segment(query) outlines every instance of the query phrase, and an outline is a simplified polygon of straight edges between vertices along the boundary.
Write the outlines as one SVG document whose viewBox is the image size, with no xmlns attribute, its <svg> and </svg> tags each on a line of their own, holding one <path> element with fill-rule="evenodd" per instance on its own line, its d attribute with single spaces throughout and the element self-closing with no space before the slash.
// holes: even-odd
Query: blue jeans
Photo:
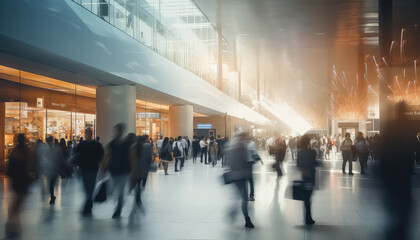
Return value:
<svg viewBox="0 0 420 240">
<path fill-rule="evenodd" d="M 180 170 L 181 168 L 181 171 L 184 166 L 184 158 L 182 157 L 178 158 L 175 158 L 175 170 L 178 170 L 178 161 L 180 161 Z"/>
</svg>

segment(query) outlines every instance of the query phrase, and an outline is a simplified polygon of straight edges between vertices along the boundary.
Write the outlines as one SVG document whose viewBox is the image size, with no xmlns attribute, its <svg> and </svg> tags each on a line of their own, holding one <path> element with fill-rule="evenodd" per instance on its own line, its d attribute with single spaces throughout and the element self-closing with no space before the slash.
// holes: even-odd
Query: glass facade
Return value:
<svg viewBox="0 0 420 240">
<path fill-rule="evenodd" d="M 45 141 L 49 135 L 57 139 L 63 138 L 67 141 L 77 141 L 83 136 L 85 127 L 91 126 L 95 134 L 96 126 L 96 112 L 95 89 L 81 86 L 22 71 L 4 66 L 0 66 L 0 161 L 0 171 L 4 168 L 4 161 L 7 157 L 9 150 L 12 149 L 15 143 L 15 136 L 19 133 L 25 133 L 26 136 L 30 143 L 34 143 L 39 139 Z"/>
<path fill-rule="evenodd" d="M 191 0 L 73 0 L 91 12 L 170 60 L 204 79 L 215 87 L 217 83 L 218 45 L 218 37 L 216 29 Z"/>
<path fill-rule="evenodd" d="M 84 135 L 86 127 L 91 127 L 96 137 L 96 88 L 78 85 L 0 65 L 0 171 L 4 170 L 9 150 L 13 148 L 15 141 L 15 136 L 19 133 L 25 133 L 30 143 L 34 144 L 39 139 L 43 141 L 49 136 L 59 139 L 63 138 L 67 141 L 77 142 Z M 137 110 L 136 135 L 148 134 L 154 141 L 160 136 L 167 136 L 169 132 L 169 106 L 136 100 Z"/>
</svg>

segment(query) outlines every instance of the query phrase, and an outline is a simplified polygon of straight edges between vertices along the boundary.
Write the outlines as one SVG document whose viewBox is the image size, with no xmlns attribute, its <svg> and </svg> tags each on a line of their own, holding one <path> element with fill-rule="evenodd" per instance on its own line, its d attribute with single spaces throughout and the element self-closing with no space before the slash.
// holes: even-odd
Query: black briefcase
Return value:
<svg viewBox="0 0 420 240">
<path fill-rule="evenodd" d="M 292 190 L 292 197 L 294 200 L 298 200 L 303 201 L 310 197 L 311 194 L 313 189 L 313 184 L 311 183 L 300 181 L 293 181 Z"/>
</svg>

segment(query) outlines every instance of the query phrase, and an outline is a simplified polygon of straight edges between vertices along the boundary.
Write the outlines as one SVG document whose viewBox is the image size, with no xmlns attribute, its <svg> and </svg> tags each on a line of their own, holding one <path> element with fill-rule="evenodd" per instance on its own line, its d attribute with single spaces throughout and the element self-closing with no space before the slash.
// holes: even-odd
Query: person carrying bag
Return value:
<svg viewBox="0 0 420 240">
<path fill-rule="evenodd" d="M 168 175 L 168 166 L 173 160 L 172 152 L 171 149 L 171 145 L 169 142 L 169 138 L 167 137 L 164 138 L 163 142 L 160 154 L 161 154 L 160 158 L 163 163 L 164 171 L 165 171 L 165 175 Z"/>
</svg>

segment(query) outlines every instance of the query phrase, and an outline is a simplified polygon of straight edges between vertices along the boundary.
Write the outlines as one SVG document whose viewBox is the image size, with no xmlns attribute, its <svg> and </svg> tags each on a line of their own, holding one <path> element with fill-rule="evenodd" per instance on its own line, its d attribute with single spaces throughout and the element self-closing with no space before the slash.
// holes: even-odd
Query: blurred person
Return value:
<svg viewBox="0 0 420 240">
<path fill-rule="evenodd" d="M 178 162 L 180 162 L 180 169 L 182 172 L 183 164 L 183 158 L 184 156 L 183 145 L 181 142 L 182 138 L 180 135 L 174 142 L 172 146 L 173 155 L 175 159 L 175 172 L 179 172 L 178 167 Z"/>
<path fill-rule="evenodd" d="M 210 138 L 206 138 L 206 150 L 207 160 L 208 158 L 207 164 L 211 164 L 210 153 L 209 148 L 210 142 Z"/>
<path fill-rule="evenodd" d="M 330 137 L 327 137 L 326 147 L 326 151 L 325 156 L 328 161 L 330 158 L 330 154 L 332 150 L 333 144 Z"/>
<path fill-rule="evenodd" d="M 269 150 L 269 154 L 272 155 L 274 155 L 275 159 L 275 163 L 274 166 L 273 166 L 277 173 L 278 178 L 279 180 L 282 175 L 283 177 L 282 168 L 282 163 L 283 163 L 286 152 L 287 147 L 283 139 L 279 138 L 277 138 L 274 143 L 274 144 L 270 146 Z"/>
<path fill-rule="evenodd" d="M 157 155 L 153 149 L 152 142 L 153 142 L 151 138 L 146 134 L 143 135 L 144 140 L 143 140 L 146 145 L 143 145 L 143 148 L 147 148 L 150 146 L 150 152 L 151 158 L 150 163 L 147 169 L 147 173 L 148 174 L 150 170 L 151 164 L 155 162 L 155 157 L 156 159 Z M 147 180 L 147 175 L 146 176 L 142 182 L 141 180 L 141 183 L 144 190 Z M 137 140 L 137 138 L 133 138 L 132 144 L 135 144 Z M 135 136 L 134 133 L 133 135 Z M 147 145 L 148 143 L 149 145 Z"/>
<path fill-rule="evenodd" d="M 255 163 L 259 161 L 261 162 L 261 165 L 263 163 L 261 159 L 258 154 L 258 148 L 255 142 L 250 139 L 247 144 L 247 161 L 251 163 L 251 173 L 248 179 L 249 184 L 250 188 L 249 197 L 249 201 L 255 201 L 255 194 L 253 174 L 252 175 L 253 170 L 252 168 Z"/>
<path fill-rule="evenodd" d="M 161 161 L 163 162 L 163 166 L 165 174 L 166 175 L 168 175 L 168 167 L 169 163 L 173 161 L 171 144 L 169 142 L 169 138 L 167 137 L 163 140 L 161 152 Z"/>
<path fill-rule="evenodd" d="M 411 220 L 411 213 L 413 209 L 412 193 L 412 180 L 411 176 L 412 170 L 412 161 L 416 147 L 416 131 L 413 131 L 413 123 L 409 120 L 405 114 L 407 111 L 407 106 L 405 102 L 399 102 L 395 108 L 395 119 L 386 124 L 378 147 L 382 182 L 385 195 L 384 201 L 387 214 L 388 225 L 386 229 L 386 239 L 395 239 L 404 240 L 409 238 L 408 233 L 408 225 Z"/>
<path fill-rule="evenodd" d="M 359 161 L 361 169 L 361 174 L 365 174 L 365 168 L 367 164 L 368 157 L 369 151 L 368 153 L 368 148 L 367 143 L 364 137 L 362 132 L 358 132 L 358 134 L 355 140 L 354 146 L 357 152 L 357 154 Z"/>
<path fill-rule="evenodd" d="M 61 154 L 59 166 L 59 172 L 61 176 L 61 178 L 70 178 L 72 177 L 73 169 L 70 165 L 70 152 L 68 149 L 66 145 L 66 142 L 64 138 L 62 138 L 59 143 L 59 149 Z"/>
<path fill-rule="evenodd" d="M 225 184 L 233 183 L 236 187 L 238 195 L 241 201 L 241 207 L 243 215 L 245 219 L 245 228 L 254 228 L 248 213 L 248 205 L 247 182 L 252 174 L 252 164 L 254 163 L 248 161 L 248 155 L 247 142 L 248 134 L 245 132 L 238 132 L 232 142 L 227 144 L 225 151 L 226 157 L 226 163 L 229 167 L 229 171 L 224 174 Z M 236 215 L 236 207 L 232 207 L 232 210 L 230 211 L 230 215 L 233 219 Z"/>
<path fill-rule="evenodd" d="M 209 152 L 210 160 L 209 160 L 214 168 L 217 163 L 217 151 L 218 147 L 216 141 L 215 143 L 214 137 L 211 137 L 210 140 L 209 148 Z"/>
<path fill-rule="evenodd" d="M 342 152 L 343 161 L 342 166 L 342 173 L 345 174 L 346 174 L 346 170 L 345 172 L 347 161 L 349 164 L 349 175 L 354 175 L 352 171 L 352 167 L 353 155 L 352 146 L 353 148 L 353 143 L 351 139 L 350 138 L 350 133 L 346 133 L 345 135 L 345 139 L 343 141 L 340 146 L 340 149 Z"/>
<path fill-rule="evenodd" d="M 114 126 L 114 137 L 112 141 L 107 145 L 106 150 L 106 155 L 103 172 L 108 169 L 111 177 L 117 197 L 117 205 L 113 214 L 111 218 L 120 218 L 123 204 L 125 188 L 127 184 L 130 175 L 130 171 L 129 150 L 131 145 L 135 140 L 136 135 L 130 134 L 125 139 L 123 138 L 126 127 L 125 124 L 121 123 Z"/>
<path fill-rule="evenodd" d="M 183 138 L 182 136 L 180 141 L 182 145 L 183 149 L 183 159 L 186 160 L 187 160 L 188 156 L 188 143 L 186 137 L 184 136 Z"/>
<path fill-rule="evenodd" d="M 293 161 L 295 160 L 297 151 L 297 145 L 296 138 L 294 138 L 292 137 L 289 142 L 289 144 L 288 142 L 289 148 L 291 152 L 291 156 Z"/>
<path fill-rule="evenodd" d="M 207 145 L 204 137 L 201 137 L 201 139 L 199 143 L 200 147 L 201 159 L 201 163 L 203 163 L 203 154 L 205 157 L 205 164 L 207 164 Z"/>
<path fill-rule="evenodd" d="M 185 136 L 187 143 L 187 148 L 186 161 L 189 155 L 191 146 L 191 142 L 189 138 L 187 137 L 189 136 Z"/>
<path fill-rule="evenodd" d="M 45 201 L 46 192 L 48 187 L 47 186 L 46 180 L 47 174 L 47 167 L 49 164 L 49 159 L 47 155 L 48 150 L 48 146 L 46 146 L 44 142 L 40 139 L 38 139 L 35 146 L 34 155 L 35 156 L 34 160 L 34 164 L 36 177 L 40 179 L 40 186 L 42 201 Z"/>
<path fill-rule="evenodd" d="M 159 136 L 159 138 L 156 142 L 156 147 L 159 155 L 159 159 L 161 159 L 161 152 L 163 141 L 162 136 Z"/>
<path fill-rule="evenodd" d="M 104 150 L 102 144 L 97 141 L 93 141 L 92 135 L 92 130 L 89 126 L 85 131 L 85 136 L 86 140 L 78 145 L 75 150 L 75 157 L 76 155 L 75 163 L 79 168 L 81 172 L 82 180 L 83 185 L 85 194 L 85 201 L 82 212 L 82 216 L 90 216 L 92 211 L 93 204 L 92 202 L 93 194 L 96 182 L 96 178 L 99 170 L 99 168 L 104 156 Z"/>
<path fill-rule="evenodd" d="M 373 162 L 375 162 L 379 160 L 380 150 L 380 136 L 377 134 L 375 134 L 372 139 L 371 147 L 372 157 Z"/>
<path fill-rule="evenodd" d="M 152 147 L 148 140 L 148 135 L 144 135 L 142 136 L 138 136 L 136 143 L 132 144 L 130 148 L 131 170 L 131 174 L 130 191 L 135 188 L 135 199 L 134 203 L 133 208 L 130 214 L 130 218 L 132 219 L 136 213 L 138 208 L 142 209 L 141 192 L 144 188 L 152 161 L 153 152 L 152 154 Z"/>
<path fill-rule="evenodd" d="M 217 144 L 217 159 L 220 160 L 222 156 L 222 144 L 223 140 L 220 135 L 217 136 L 219 137 L 215 140 Z"/>
<path fill-rule="evenodd" d="M 325 138 L 323 137 L 321 137 L 320 142 L 320 159 L 322 159 L 326 158 L 327 144 L 327 142 Z"/>
<path fill-rule="evenodd" d="M 21 225 L 20 214 L 22 210 L 24 202 L 28 194 L 28 191 L 33 178 L 32 169 L 32 153 L 30 149 L 27 145 L 25 135 L 21 133 L 17 137 L 17 144 L 14 149 L 10 152 L 8 157 L 9 161 L 8 163 L 7 174 L 10 179 L 11 187 L 13 191 L 13 194 L 9 208 L 5 230 L 5 234 L 7 238 L 17 237 L 21 232 Z"/>
<path fill-rule="evenodd" d="M 169 142 L 171 145 L 171 147 L 174 142 L 174 138 L 172 137 L 171 136 Z"/>
<path fill-rule="evenodd" d="M 226 164 L 226 158 L 224 153 L 226 145 L 229 141 L 228 140 L 226 137 L 223 137 L 221 143 L 221 163 L 223 168 Z"/>
<path fill-rule="evenodd" d="M 61 151 L 58 145 L 53 143 L 54 140 L 52 136 L 47 137 L 47 142 L 48 148 L 46 148 L 47 165 L 45 167 L 44 172 L 47 178 L 49 192 L 50 194 L 50 200 L 49 204 L 53 205 L 54 204 L 55 204 L 56 197 L 54 194 L 54 190 L 59 176 L 61 160 L 62 156 Z"/>
<path fill-rule="evenodd" d="M 199 140 L 196 136 L 195 138 L 194 136 L 192 144 L 193 158 L 193 164 L 197 158 L 198 152 L 200 151 L 200 147 Z"/>
<path fill-rule="evenodd" d="M 315 169 L 319 164 L 316 159 L 317 154 L 315 150 L 311 149 L 310 138 L 307 134 L 301 137 L 299 144 L 299 149 L 297 155 L 297 168 L 301 171 L 302 181 L 309 186 L 308 192 L 304 201 L 304 209 L 305 225 L 311 225 L 316 224 L 312 217 L 311 210 L 311 198 L 313 190 L 315 183 L 315 175 L 316 171 Z"/>
<path fill-rule="evenodd" d="M 72 141 L 68 141 L 67 144 L 67 149 L 70 153 L 73 147 L 73 142 Z"/>
<path fill-rule="evenodd" d="M 337 153 L 340 152 L 341 137 L 339 136 L 334 136 L 334 140 L 336 148 L 336 151 Z"/>
</svg>

